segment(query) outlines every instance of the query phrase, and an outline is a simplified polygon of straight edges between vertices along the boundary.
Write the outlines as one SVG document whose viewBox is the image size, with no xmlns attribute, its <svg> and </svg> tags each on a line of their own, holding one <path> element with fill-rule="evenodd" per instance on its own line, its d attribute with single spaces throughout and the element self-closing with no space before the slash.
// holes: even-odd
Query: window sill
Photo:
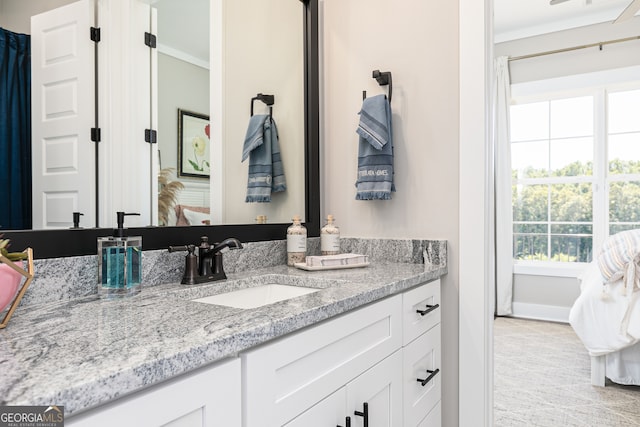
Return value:
<svg viewBox="0 0 640 427">
<path fill-rule="evenodd" d="M 589 264 L 587 263 L 567 263 L 545 262 L 542 261 L 538 262 L 514 262 L 513 269 L 514 274 L 523 275 L 547 276 L 556 277 L 563 277 L 576 278 L 581 275 Z"/>
</svg>

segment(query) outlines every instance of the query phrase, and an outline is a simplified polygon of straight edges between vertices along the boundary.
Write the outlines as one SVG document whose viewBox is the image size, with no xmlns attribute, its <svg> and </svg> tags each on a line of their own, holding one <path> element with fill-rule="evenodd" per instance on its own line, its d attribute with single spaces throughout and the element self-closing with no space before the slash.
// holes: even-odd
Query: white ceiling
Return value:
<svg viewBox="0 0 640 427">
<path fill-rule="evenodd" d="M 551 6 L 548 0 L 494 0 L 494 39 L 496 43 L 573 28 L 615 20 L 632 0 L 571 0 Z"/>
</svg>

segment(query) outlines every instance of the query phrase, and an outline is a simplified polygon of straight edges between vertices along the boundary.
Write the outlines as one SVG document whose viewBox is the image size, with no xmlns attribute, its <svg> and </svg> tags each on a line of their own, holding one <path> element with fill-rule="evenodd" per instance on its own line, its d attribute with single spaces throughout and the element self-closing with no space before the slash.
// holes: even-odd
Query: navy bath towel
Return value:
<svg viewBox="0 0 640 427">
<path fill-rule="evenodd" d="M 390 105 L 385 95 L 378 95 L 364 100 L 360 113 L 360 121 L 356 132 L 359 134 L 358 175 L 356 183 L 356 200 L 391 200 L 391 192 L 395 192 L 393 164 L 393 149 Z"/>
<path fill-rule="evenodd" d="M 271 202 L 271 192 L 286 191 L 286 183 L 279 145 L 277 128 L 275 122 L 269 115 L 254 115 L 250 119 L 243 147 L 242 162 L 249 158 L 249 165 L 247 191 L 245 202 Z"/>
</svg>

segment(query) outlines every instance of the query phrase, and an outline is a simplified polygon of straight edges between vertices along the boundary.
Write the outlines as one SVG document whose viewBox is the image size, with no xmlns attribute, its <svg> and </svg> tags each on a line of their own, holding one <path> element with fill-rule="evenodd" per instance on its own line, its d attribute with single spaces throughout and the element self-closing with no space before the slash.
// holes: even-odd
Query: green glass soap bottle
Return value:
<svg viewBox="0 0 640 427">
<path fill-rule="evenodd" d="M 124 217 L 128 215 L 141 215 L 137 213 L 117 212 L 117 226 L 112 236 L 98 238 L 98 293 L 100 297 L 110 299 L 136 295 L 141 292 L 142 272 L 142 236 L 125 236 Z"/>
</svg>

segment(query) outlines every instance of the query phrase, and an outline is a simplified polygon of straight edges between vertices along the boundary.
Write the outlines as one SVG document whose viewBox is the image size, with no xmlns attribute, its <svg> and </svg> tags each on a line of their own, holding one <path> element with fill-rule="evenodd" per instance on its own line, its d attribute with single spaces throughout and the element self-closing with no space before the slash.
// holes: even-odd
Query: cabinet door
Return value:
<svg viewBox="0 0 640 427">
<path fill-rule="evenodd" d="M 180 376 L 174 379 L 120 399 L 108 404 L 67 419 L 65 425 L 69 427 L 106 427 L 121 426 L 154 427 L 164 426 L 177 427 L 241 427 L 241 419 L 240 360 L 236 358 L 222 363 Z"/>
<path fill-rule="evenodd" d="M 364 427 L 364 417 L 355 414 L 355 412 L 363 412 L 365 402 L 367 403 L 368 413 L 368 427 L 395 427 L 403 425 L 402 402 L 402 352 L 398 351 L 371 368 L 347 385 L 347 410 L 352 419 L 352 427 Z"/>
<path fill-rule="evenodd" d="M 338 425 L 345 426 L 345 418 L 347 413 L 346 404 L 346 389 L 343 387 L 291 421 L 284 425 L 284 427 L 334 427 Z"/>
<path fill-rule="evenodd" d="M 418 427 L 441 427 L 441 403 L 439 402 L 428 415 L 425 419 L 422 420 Z"/>
<path fill-rule="evenodd" d="M 441 363 L 440 350 L 441 346 L 440 327 L 439 324 L 403 348 L 404 404 L 404 425 L 408 427 L 418 426 L 425 417 L 441 399 Z"/>
</svg>

